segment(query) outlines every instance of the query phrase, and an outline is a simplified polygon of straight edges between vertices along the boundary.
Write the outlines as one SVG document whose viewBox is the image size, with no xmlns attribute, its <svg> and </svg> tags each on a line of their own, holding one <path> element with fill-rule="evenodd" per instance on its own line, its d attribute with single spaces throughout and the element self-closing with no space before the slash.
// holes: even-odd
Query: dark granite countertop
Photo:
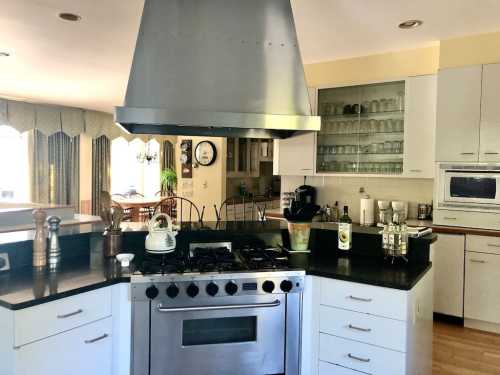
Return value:
<svg viewBox="0 0 500 375">
<path fill-rule="evenodd" d="M 15 310 L 21 309 L 81 293 L 122 282 L 130 282 L 130 270 L 126 268 L 122 270 L 121 266 L 113 259 L 106 260 L 101 258 L 91 263 L 89 256 L 80 258 L 72 258 L 70 262 L 63 263 L 58 271 L 52 273 L 47 270 L 37 271 L 31 267 L 27 267 L 6 272 L 0 274 L 0 306 Z"/>
<path fill-rule="evenodd" d="M 307 274 L 341 280 L 383 287 L 402 290 L 411 290 L 426 273 L 431 269 L 432 265 L 430 262 L 410 265 L 406 264 L 402 260 L 398 260 L 393 264 L 389 261 L 383 259 L 358 256 L 340 257 L 326 255 L 312 252 L 311 254 L 292 254 L 290 257 L 292 265 L 299 268 L 305 269 Z"/>
</svg>

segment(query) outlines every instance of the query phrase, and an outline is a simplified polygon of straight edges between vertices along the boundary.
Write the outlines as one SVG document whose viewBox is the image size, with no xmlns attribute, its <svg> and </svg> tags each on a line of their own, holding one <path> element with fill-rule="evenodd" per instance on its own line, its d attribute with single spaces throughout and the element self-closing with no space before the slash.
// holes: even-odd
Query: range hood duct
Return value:
<svg viewBox="0 0 500 375">
<path fill-rule="evenodd" d="M 320 118 L 311 114 L 311 108 L 300 55 L 291 6 L 289 0 L 146 0 L 144 8 L 125 99 L 124 107 L 116 107 L 114 120 L 131 133 L 218 136 L 234 136 L 264 138 L 285 138 L 298 131 L 320 131 Z"/>
</svg>

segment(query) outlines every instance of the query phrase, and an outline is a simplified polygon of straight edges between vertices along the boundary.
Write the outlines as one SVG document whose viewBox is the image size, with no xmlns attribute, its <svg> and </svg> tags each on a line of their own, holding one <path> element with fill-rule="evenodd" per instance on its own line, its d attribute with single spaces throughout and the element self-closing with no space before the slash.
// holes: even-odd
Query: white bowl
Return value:
<svg viewBox="0 0 500 375">
<path fill-rule="evenodd" d="M 130 253 L 124 253 L 116 255 L 116 259 L 120 262 L 122 267 L 129 267 L 131 261 L 134 259 L 135 255 Z"/>
</svg>

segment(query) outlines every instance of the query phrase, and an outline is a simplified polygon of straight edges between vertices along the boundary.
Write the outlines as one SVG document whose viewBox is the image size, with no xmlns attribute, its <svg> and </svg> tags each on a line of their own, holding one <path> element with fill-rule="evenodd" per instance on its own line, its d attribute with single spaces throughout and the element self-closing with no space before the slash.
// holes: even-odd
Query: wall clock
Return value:
<svg viewBox="0 0 500 375">
<path fill-rule="evenodd" d="M 217 152 L 216 147 L 213 142 L 207 141 L 203 141 L 198 143 L 195 149 L 195 158 L 198 164 L 202 166 L 208 166 L 214 163 L 217 156 Z"/>
</svg>

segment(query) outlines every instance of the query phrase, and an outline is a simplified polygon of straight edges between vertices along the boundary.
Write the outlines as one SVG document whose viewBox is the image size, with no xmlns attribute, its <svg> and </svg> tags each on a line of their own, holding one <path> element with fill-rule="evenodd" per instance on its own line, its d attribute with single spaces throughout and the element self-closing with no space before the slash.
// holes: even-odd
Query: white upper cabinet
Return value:
<svg viewBox="0 0 500 375">
<path fill-rule="evenodd" d="M 274 142 L 274 151 L 273 174 L 278 175 L 312 176 L 314 173 L 315 144 L 316 132 L 310 132 L 293 136 L 289 138 L 276 140 Z"/>
<path fill-rule="evenodd" d="M 444 69 L 439 71 L 438 80 L 436 142 L 436 161 L 447 161 L 470 162 L 478 162 L 481 106 L 481 89 L 482 65 L 458 68 Z"/>
<path fill-rule="evenodd" d="M 500 105 L 499 101 L 500 83 L 500 64 L 483 65 L 483 80 L 482 87 L 481 110 L 480 143 L 480 151 L 479 160 L 485 162 L 500 162 Z"/>
<path fill-rule="evenodd" d="M 435 144 L 436 114 L 437 80 L 436 75 L 409 77 L 406 82 L 406 119 L 405 117 L 406 129 L 404 135 L 404 142 L 405 148 L 403 164 L 404 176 L 412 178 L 434 178 Z"/>
</svg>

